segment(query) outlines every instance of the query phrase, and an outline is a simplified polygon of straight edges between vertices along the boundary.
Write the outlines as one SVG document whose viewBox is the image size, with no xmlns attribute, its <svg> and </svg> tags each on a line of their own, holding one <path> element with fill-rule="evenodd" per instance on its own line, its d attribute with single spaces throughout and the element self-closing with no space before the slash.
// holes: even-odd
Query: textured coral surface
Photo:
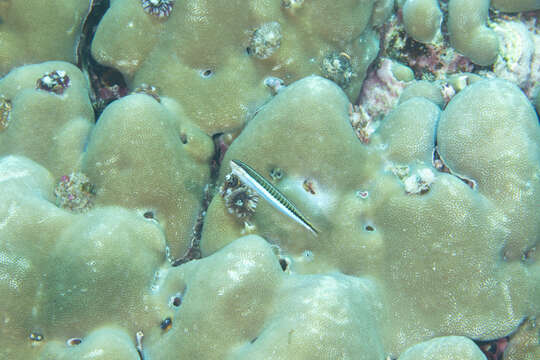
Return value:
<svg viewBox="0 0 540 360">
<path fill-rule="evenodd" d="M 263 80 L 270 76 L 280 78 L 288 84 L 304 76 L 314 73 L 326 73 L 342 83 L 346 91 L 353 100 L 357 95 L 367 68 L 378 52 L 378 37 L 371 29 L 370 18 L 374 8 L 374 0 L 328 2 L 324 0 L 295 1 L 289 6 L 280 1 L 258 0 L 254 1 L 232 0 L 206 1 L 198 0 L 176 1 L 169 17 L 157 18 L 144 12 L 137 0 L 113 0 L 109 9 L 102 20 L 92 44 L 92 52 L 98 62 L 121 70 L 132 88 L 144 83 L 155 85 L 164 94 L 178 101 L 201 129 L 210 134 L 238 129 L 257 108 L 269 98 L 270 93 Z M 347 54 L 342 59 L 328 64 L 326 60 L 339 53 Z"/>
<path fill-rule="evenodd" d="M 345 0 L 194 0 L 26 1 L 0 0 L 0 359 L 117 359 L 121 360 L 190 359 L 536 360 L 540 353 L 540 266 L 536 249 L 540 241 L 540 126 L 534 106 L 540 104 L 540 36 L 537 25 L 538 0 Z"/>
</svg>

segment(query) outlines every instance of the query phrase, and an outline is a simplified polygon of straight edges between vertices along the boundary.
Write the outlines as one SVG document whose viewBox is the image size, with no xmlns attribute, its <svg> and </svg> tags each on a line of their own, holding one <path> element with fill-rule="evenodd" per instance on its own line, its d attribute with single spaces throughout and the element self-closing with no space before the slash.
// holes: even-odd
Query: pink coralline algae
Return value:
<svg viewBox="0 0 540 360">
<path fill-rule="evenodd" d="M 434 39 L 432 43 L 425 44 L 416 41 L 407 35 L 403 24 L 401 12 L 397 12 L 381 29 L 382 41 L 382 47 L 381 52 L 383 55 L 400 62 L 408 66 L 414 71 L 416 79 L 427 80 L 442 80 L 446 79 L 447 75 L 462 72 L 472 72 L 474 69 L 474 64 L 466 57 L 460 54 L 451 47 L 446 39 L 441 36 Z"/>
<path fill-rule="evenodd" d="M 376 129 L 379 121 L 398 103 L 399 97 L 407 83 L 396 79 L 393 74 L 391 68 L 393 62 L 389 59 L 383 59 L 380 64 L 379 68 L 370 72 L 364 82 L 358 105 L 350 106 L 349 113 L 351 124 L 354 129 L 357 136 L 363 143 L 369 143 L 369 137 Z"/>
<path fill-rule="evenodd" d="M 500 53 L 493 67 L 493 72 L 488 74 L 488 76 L 493 76 L 511 81 L 522 89 L 529 98 L 533 97 L 540 80 L 540 30 L 539 30 L 536 17 L 529 17 L 525 15 L 521 17 L 501 15 L 501 18 L 492 25 L 492 27 L 499 37 L 500 47 Z"/>
<path fill-rule="evenodd" d="M 87 176 L 77 172 L 62 176 L 59 182 L 54 189 L 54 193 L 56 197 L 56 205 L 61 208 L 68 209 L 75 212 L 84 212 L 92 207 L 92 201 L 95 194 L 94 184 L 91 184 Z"/>
<path fill-rule="evenodd" d="M 429 80 L 436 80 L 445 79 L 447 75 L 460 72 L 470 72 L 473 70 L 474 66 L 468 58 L 458 53 L 453 49 L 442 44 L 422 44 L 423 49 L 423 53 L 415 57 L 411 57 L 408 64 L 422 79 Z"/>
</svg>

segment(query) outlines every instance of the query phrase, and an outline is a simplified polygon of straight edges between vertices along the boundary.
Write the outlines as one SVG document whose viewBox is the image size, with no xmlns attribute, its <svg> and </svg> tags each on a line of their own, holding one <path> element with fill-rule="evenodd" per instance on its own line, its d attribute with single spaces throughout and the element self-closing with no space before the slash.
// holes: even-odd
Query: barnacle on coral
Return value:
<svg viewBox="0 0 540 360">
<path fill-rule="evenodd" d="M 284 82 L 282 79 L 275 77 L 271 77 L 271 76 L 264 79 L 264 84 L 271 89 L 274 95 L 285 88 Z"/>
<path fill-rule="evenodd" d="M 245 186 L 241 186 L 233 191 L 225 197 L 225 203 L 228 211 L 232 214 L 239 218 L 249 217 L 253 215 L 258 201 L 258 197 L 252 190 Z"/>
<path fill-rule="evenodd" d="M 11 102 L 6 98 L 4 96 L 0 95 L 0 131 L 1 131 L 7 128 L 9 120 L 10 113 L 12 108 Z"/>
<path fill-rule="evenodd" d="M 76 212 L 83 212 L 92 207 L 92 200 L 95 194 L 94 185 L 89 180 L 87 176 L 80 172 L 76 172 L 69 175 L 64 175 L 54 189 L 54 193 L 56 197 L 56 203 L 59 207 Z"/>
<path fill-rule="evenodd" d="M 241 186 L 242 185 L 238 177 L 232 174 L 226 174 L 225 178 L 223 185 L 218 189 L 223 198 L 233 190 Z"/>
<path fill-rule="evenodd" d="M 155 99 L 157 102 L 161 102 L 161 99 L 158 92 L 158 89 L 154 86 L 144 83 L 139 86 L 135 88 L 132 92 L 134 94 L 140 93 L 148 95 Z"/>
<path fill-rule="evenodd" d="M 427 193 L 430 189 L 431 185 L 435 179 L 435 174 L 431 170 L 427 168 L 422 168 L 424 169 L 419 169 L 416 173 L 406 177 L 402 179 L 404 184 L 406 194 L 422 194 Z"/>
<path fill-rule="evenodd" d="M 224 184 L 219 189 L 221 195 L 225 201 L 225 205 L 229 213 L 234 215 L 238 218 L 247 218 L 253 215 L 258 202 L 258 196 L 253 190 L 242 184 L 237 176 L 232 174 L 226 175 Z"/>
<path fill-rule="evenodd" d="M 142 5 L 145 12 L 151 15 L 155 16 L 159 18 L 165 18 L 170 16 L 174 4 L 174 0 L 142 0 Z"/>
<path fill-rule="evenodd" d="M 333 52 L 324 57 L 321 64 L 321 69 L 324 76 L 325 77 L 333 81 L 337 84 L 344 89 L 348 86 L 351 80 L 355 75 L 352 68 L 350 56 L 343 52 L 341 53 Z"/>
<path fill-rule="evenodd" d="M 262 25 L 252 33 L 248 49 L 248 53 L 253 55 L 260 59 L 265 59 L 271 56 L 280 46 L 282 37 L 280 24 L 276 22 L 270 22 Z"/>
<path fill-rule="evenodd" d="M 49 73 L 44 74 L 41 78 L 37 80 L 36 84 L 36 88 L 50 92 L 60 95 L 70 86 L 70 79 L 67 75 L 65 71 L 61 70 L 57 70 Z"/>
</svg>

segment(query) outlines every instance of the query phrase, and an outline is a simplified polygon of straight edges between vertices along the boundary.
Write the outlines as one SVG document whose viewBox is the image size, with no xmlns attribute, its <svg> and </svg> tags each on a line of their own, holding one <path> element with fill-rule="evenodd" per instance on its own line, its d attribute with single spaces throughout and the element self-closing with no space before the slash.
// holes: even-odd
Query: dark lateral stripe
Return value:
<svg viewBox="0 0 540 360">
<path fill-rule="evenodd" d="M 246 173 L 263 187 L 272 197 L 286 208 L 293 214 L 316 234 L 318 234 L 318 232 L 307 218 L 302 215 L 298 210 L 294 203 L 287 199 L 277 188 L 248 165 L 239 160 L 233 160 L 236 164 L 242 168 Z"/>
</svg>

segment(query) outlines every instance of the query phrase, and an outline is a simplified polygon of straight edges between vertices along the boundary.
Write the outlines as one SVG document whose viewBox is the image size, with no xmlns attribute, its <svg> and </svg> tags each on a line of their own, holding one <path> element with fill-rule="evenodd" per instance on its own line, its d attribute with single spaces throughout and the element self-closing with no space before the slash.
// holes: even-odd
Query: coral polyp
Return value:
<svg viewBox="0 0 540 360">
<path fill-rule="evenodd" d="M 155 16 L 159 18 L 164 18 L 169 17 L 171 13 L 173 8 L 174 2 L 173 0 L 142 0 L 142 5 L 145 12 L 151 15 Z"/>
</svg>

